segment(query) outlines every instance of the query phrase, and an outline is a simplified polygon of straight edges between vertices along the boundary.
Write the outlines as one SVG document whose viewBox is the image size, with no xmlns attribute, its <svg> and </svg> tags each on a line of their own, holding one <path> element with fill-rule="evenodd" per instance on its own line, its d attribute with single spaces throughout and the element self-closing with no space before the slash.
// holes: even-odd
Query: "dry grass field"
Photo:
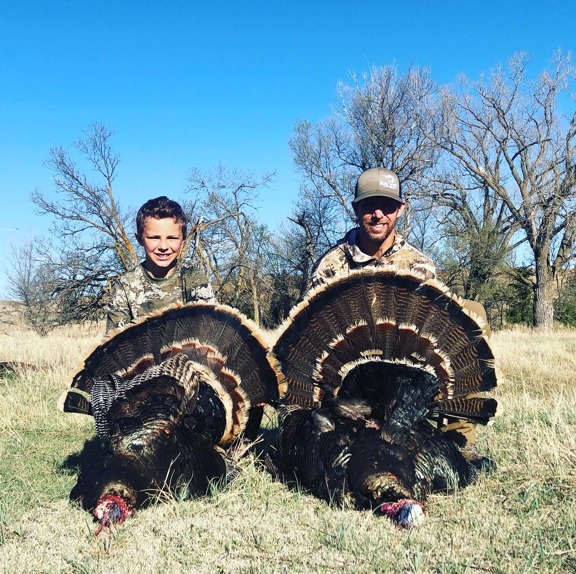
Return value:
<svg viewBox="0 0 576 574">
<path fill-rule="evenodd" d="M 90 515 L 68 501 L 83 444 L 93 433 L 92 419 L 58 412 L 55 403 L 87 350 L 98 342 L 103 326 L 65 329 L 42 338 L 18 325 L 9 325 L 5 311 L 0 320 L 0 361 L 18 361 L 35 366 L 0 375 L 0 573 L 53 573 L 264 572 L 419 573 L 576 573 L 576 331 L 562 330 L 546 333 L 518 329 L 494 333 L 493 341 L 502 383 L 496 394 L 505 410 L 492 427 L 480 431 L 480 446 L 498 462 L 498 471 L 455 495 L 432 495 L 427 504 L 427 519 L 419 530 L 401 531 L 386 519 L 366 512 L 334 508 L 305 493 L 294 491 L 271 479 L 252 454 L 240 460 L 244 472 L 228 488 L 195 500 L 176 500 L 165 495 L 112 532 L 94 536 L 95 526 Z M 272 412 L 267 425 L 273 426 Z"/>
</svg>

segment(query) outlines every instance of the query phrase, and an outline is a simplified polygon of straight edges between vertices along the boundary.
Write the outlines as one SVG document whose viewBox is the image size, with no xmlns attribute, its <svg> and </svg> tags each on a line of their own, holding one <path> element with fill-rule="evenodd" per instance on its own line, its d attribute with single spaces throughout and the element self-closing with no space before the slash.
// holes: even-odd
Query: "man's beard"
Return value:
<svg viewBox="0 0 576 574">
<path fill-rule="evenodd" d="M 364 241 L 368 242 L 375 246 L 379 246 L 383 244 L 390 236 L 394 232 L 395 224 L 387 223 L 384 231 L 376 234 L 372 232 L 370 225 L 361 223 L 359 227 L 360 234 Z"/>
</svg>

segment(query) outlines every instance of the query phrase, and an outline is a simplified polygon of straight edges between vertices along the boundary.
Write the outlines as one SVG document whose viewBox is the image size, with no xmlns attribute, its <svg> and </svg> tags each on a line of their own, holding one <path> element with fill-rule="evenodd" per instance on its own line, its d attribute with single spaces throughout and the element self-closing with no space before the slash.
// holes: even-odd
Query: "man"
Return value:
<svg viewBox="0 0 576 574">
<path fill-rule="evenodd" d="M 346 275 L 357 268 L 392 266 L 396 269 L 414 271 L 419 273 L 428 279 L 436 278 L 435 266 L 431 259 L 407 242 L 396 229 L 397 221 L 404 211 L 405 203 L 402 197 L 400 180 L 394 172 L 383 168 L 373 168 L 365 171 L 359 176 L 355 188 L 355 196 L 352 204 L 357 220 L 358 226 L 349 231 L 338 243 L 318 260 L 313 270 L 312 283 L 313 288 L 332 278 Z M 490 459 L 480 454 L 475 447 L 476 435 L 476 425 L 468 422 L 454 419 L 444 419 L 440 423 L 442 429 L 460 448 L 465 457 L 482 469 L 492 470 L 496 464 Z M 483 309 L 479 303 L 470 302 L 470 309 L 479 314 L 478 308 L 472 309 L 472 304 Z M 489 335 L 489 328 L 485 327 L 485 334 Z"/>
<path fill-rule="evenodd" d="M 114 286 L 108 309 L 106 331 L 122 327 L 143 317 L 153 314 L 173 305 L 193 301 L 216 302 L 211 286 L 206 275 L 198 269 L 184 266 L 180 259 L 181 250 L 185 240 L 187 231 L 187 219 L 180 205 L 166 196 L 162 196 L 146 202 L 138 211 L 136 221 L 136 240 L 144 248 L 145 260 L 118 279 Z"/>
<path fill-rule="evenodd" d="M 405 241 L 396 229 L 396 224 L 404 209 L 405 203 L 402 198 L 400 181 L 395 173 L 383 168 L 372 168 L 362 173 L 356 182 L 355 195 L 352 205 L 357 218 L 358 227 L 351 229 L 339 243 L 318 260 L 313 271 L 312 284 L 316 286 L 331 278 L 347 274 L 352 270 L 367 267 L 378 267 L 392 265 L 399 269 L 416 271 L 428 278 L 435 278 L 436 274 L 434 264 L 431 259 Z"/>
</svg>

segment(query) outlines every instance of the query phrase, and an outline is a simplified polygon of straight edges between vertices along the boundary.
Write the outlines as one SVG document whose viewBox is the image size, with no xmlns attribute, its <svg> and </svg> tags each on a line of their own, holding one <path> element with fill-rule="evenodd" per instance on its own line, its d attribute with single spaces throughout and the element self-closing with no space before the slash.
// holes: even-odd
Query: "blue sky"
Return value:
<svg viewBox="0 0 576 574">
<path fill-rule="evenodd" d="M 44 165 L 50 148 L 59 145 L 69 149 L 92 122 L 101 122 L 114 132 L 111 144 L 122 157 L 114 192 L 122 204 L 136 208 L 148 198 L 163 194 L 182 199 L 186 175 L 191 166 L 207 170 L 219 164 L 259 174 L 276 170 L 276 179 L 261 197 L 260 219 L 274 227 L 288 215 L 299 186 L 288 144 L 296 121 L 305 119 L 314 123 L 330 115 L 338 81 L 349 81 L 351 72 L 361 74 L 373 66 L 396 64 L 402 73 L 409 66 L 430 67 L 433 79 L 443 83 L 452 82 L 460 72 L 474 78 L 521 50 L 532 54 L 534 74 L 544 69 L 557 48 L 574 53 L 576 5 L 573 1 L 379 1 L 293 1 L 75 0 L 0 0 L 0 196 L 3 208 L 0 231 L 6 254 L 28 237 L 49 233 L 49 218 L 36 216 L 29 195 L 36 188 L 52 194 L 51 172 Z M 0 297 L 5 295 L 5 283 L 0 280 Z"/>
</svg>

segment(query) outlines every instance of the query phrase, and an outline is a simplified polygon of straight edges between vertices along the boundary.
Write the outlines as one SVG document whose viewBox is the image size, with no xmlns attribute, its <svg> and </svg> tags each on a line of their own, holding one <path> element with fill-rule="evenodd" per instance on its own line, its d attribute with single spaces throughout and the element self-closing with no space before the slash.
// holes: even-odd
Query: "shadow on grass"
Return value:
<svg viewBox="0 0 576 574">
<path fill-rule="evenodd" d="M 93 438 L 86 440 L 81 450 L 68 456 L 62 463 L 59 468 L 60 471 L 67 474 L 76 474 L 78 477 L 77 481 L 70 493 L 69 497 L 71 501 L 82 504 L 87 494 L 94 487 L 94 479 L 101 471 L 103 462 L 108 451 L 106 446 L 99 437 L 95 436 Z"/>
</svg>

